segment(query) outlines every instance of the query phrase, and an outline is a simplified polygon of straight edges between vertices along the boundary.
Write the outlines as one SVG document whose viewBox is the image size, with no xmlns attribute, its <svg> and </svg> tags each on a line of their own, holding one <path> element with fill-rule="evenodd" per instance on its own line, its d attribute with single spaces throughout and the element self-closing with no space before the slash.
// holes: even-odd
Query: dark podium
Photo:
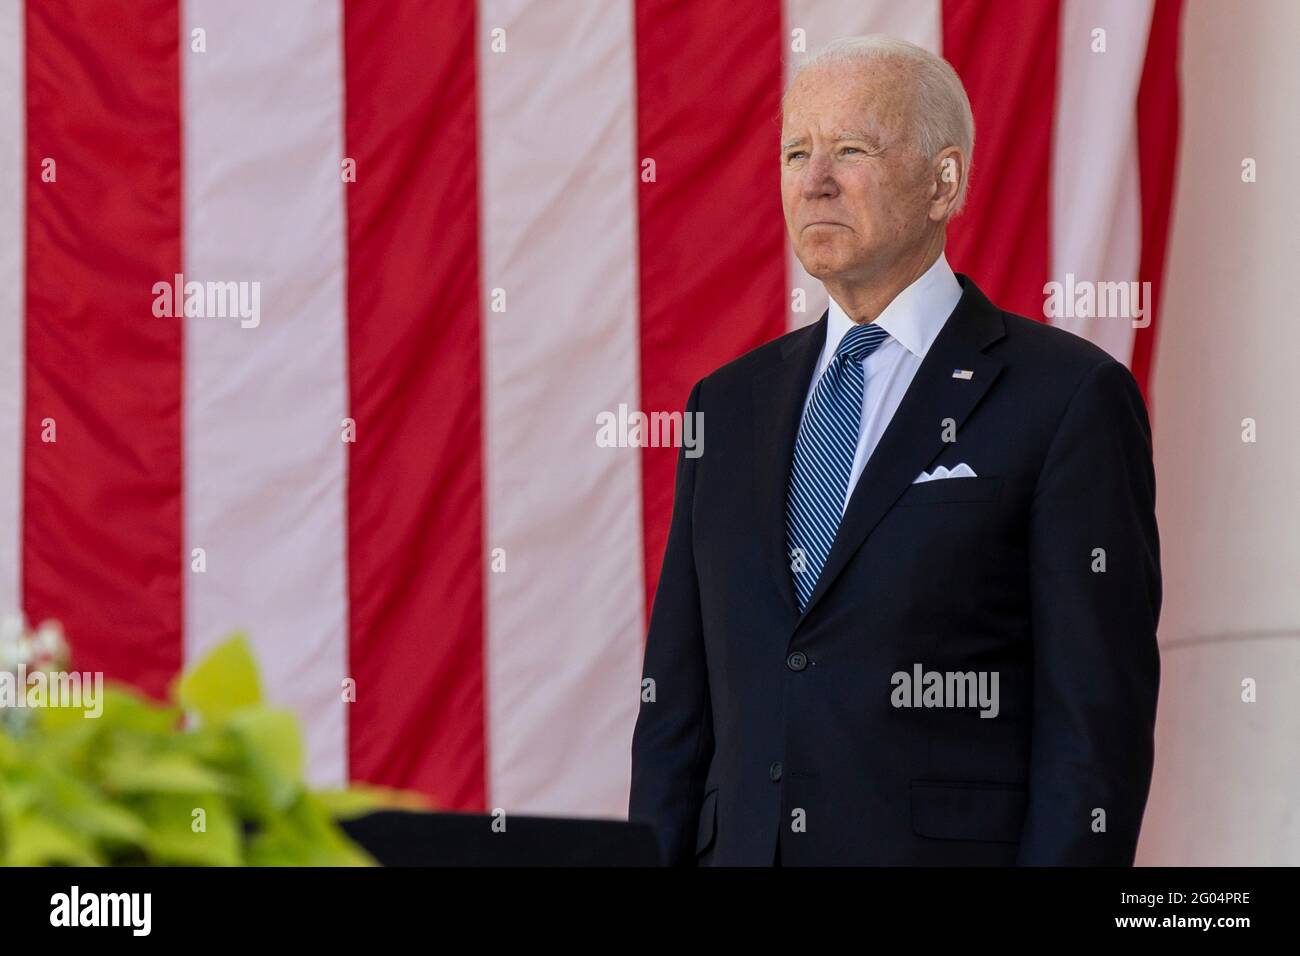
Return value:
<svg viewBox="0 0 1300 956">
<path fill-rule="evenodd" d="M 504 816 L 505 832 L 493 830 L 494 817 L 486 814 L 380 811 L 340 823 L 344 831 L 384 866 L 502 867 L 654 867 L 662 865 L 653 831 L 648 825 L 623 821 L 510 815 Z"/>
</svg>

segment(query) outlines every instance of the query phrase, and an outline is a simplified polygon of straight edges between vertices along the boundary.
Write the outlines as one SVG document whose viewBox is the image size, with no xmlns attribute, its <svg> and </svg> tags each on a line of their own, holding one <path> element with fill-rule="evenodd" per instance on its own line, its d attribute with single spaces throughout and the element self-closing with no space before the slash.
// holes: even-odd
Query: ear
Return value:
<svg viewBox="0 0 1300 956">
<path fill-rule="evenodd" d="M 966 157 L 958 147 L 950 146 L 938 153 L 934 159 L 930 172 L 932 179 L 929 219 L 936 222 L 943 222 L 957 212 L 956 204 L 962 184 L 968 174 Z"/>
</svg>

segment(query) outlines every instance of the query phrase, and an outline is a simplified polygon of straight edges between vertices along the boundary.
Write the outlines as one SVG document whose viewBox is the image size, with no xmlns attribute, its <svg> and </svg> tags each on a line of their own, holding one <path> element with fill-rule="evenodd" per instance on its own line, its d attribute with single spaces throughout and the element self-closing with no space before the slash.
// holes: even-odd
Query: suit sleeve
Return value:
<svg viewBox="0 0 1300 956">
<path fill-rule="evenodd" d="M 699 591 L 693 544 L 692 516 L 696 474 L 704 455 L 687 458 L 685 446 L 678 453 L 672 518 L 645 646 L 640 709 L 633 736 L 629 819 L 653 825 L 665 863 L 670 866 L 692 866 L 705 778 L 714 747 L 714 740 Z M 702 380 L 691 390 L 685 414 L 700 412 Z"/>
<path fill-rule="evenodd" d="M 1112 359 L 1089 371 L 1068 404 L 1045 458 L 1030 510 L 1029 539 L 1034 667 L 1028 809 L 1018 853 L 1019 865 L 1132 865 L 1150 783 L 1154 750 L 1154 726 L 1160 669 L 1156 631 L 1162 597 L 1150 427 L 1143 398 L 1130 372 Z"/>
</svg>

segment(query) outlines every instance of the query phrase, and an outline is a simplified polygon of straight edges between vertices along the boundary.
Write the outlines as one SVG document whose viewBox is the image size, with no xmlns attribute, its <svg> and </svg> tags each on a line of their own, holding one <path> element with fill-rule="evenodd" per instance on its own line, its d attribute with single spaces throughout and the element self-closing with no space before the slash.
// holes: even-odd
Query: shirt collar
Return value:
<svg viewBox="0 0 1300 956">
<path fill-rule="evenodd" d="M 961 298 L 962 289 L 942 252 L 930 268 L 898 294 L 879 315 L 875 323 L 886 330 L 890 336 L 919 358 L 923 358 Z M 845 333 L 855 325 L 835 299 L 830 297 L 825 356 L 833 355 Z"/>
</svg>

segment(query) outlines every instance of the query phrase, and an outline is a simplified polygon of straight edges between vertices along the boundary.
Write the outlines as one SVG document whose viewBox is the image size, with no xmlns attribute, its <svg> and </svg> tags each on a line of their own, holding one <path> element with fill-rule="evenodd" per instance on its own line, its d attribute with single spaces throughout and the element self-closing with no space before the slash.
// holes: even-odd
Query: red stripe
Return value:
<svg viewBox="0 0 1300 956">
<path fill-rule="evenodd" d="M 357 182 L 347 184 L 350 415 L 356 420 L 357 442 L 349 446 L 350 673 L 357 683 L 357 700 L 350 708 L 350 774 L 357 780 L 423 790 L 448 809 L 481 809 L 485 803 L 486 734 L 485 721 L 481 411 L 475 5 L 468 0 L 434 5 L 411 0 L 399 3 L 350 2 L 345 6 L 346 150 L 356 162 Z"/>
<path fill-rule="evenodd" d="M 1050 277 L 1050 195 L 1053 121 L 1056 92 L 1059 2 L 1038 0 L 943 0 L 943 55 L 959 73 L 970 97 L 976 125 L 974 159 L 966 208 L 950 226 L 946 254 L 954 270 L 970 275 L 998 306 L 1029 317 L 1043 320 L 1043 287 Z"/>
<path fill-rule="evenodd" d="M 68 0 L 42 0 L 26 6 L 26 394 L 22 605 L 31 619 L 57 618 L 65 624 L 78 669 L 98 670 L 160 696 L 182 662 L 181 320 L 153 316 L 153 285 L 181 271 L 181 148 L 178 8 L 175 0 L 139 0 L 130 4 Z M 57 443 L 41 441 L 44 419 L 55 420 Z M 57 182 L 42 182 L 44 159 L 56 161 Z"/>
<path fill-rule="evenodd" d="M 693 382 L 725 362 L 786 331 L 786 241 L 780 197 L 779 145 L 783 55 L 781 4 L 776 0 L 747 2 L 740 17 L 732 0 L 637 0 L 637 169 L 647 157 L 656 163 L 657 182 L 638 182 L 641 349 L 641 407 L 643 411 L 682 411 Z M 676 452 L 670 448 L 646 448 L 642 460 L 644 547 L 648 609 L 657 584 L 671 511 Z"/>
<path fill-rule="evenodd" d="M 1135 330 L 1131 370 L 1151 405 L 1148 387 L 1157 331 L 1178 152 L 1180 104 L 1178 64 L 1182 0 L 1156 0 L 1137 102 L 1137 113 L 1142 220 L 1142 246 L 1138 280 L 1151 282 L 1151 325 Z"/>
</svg>

